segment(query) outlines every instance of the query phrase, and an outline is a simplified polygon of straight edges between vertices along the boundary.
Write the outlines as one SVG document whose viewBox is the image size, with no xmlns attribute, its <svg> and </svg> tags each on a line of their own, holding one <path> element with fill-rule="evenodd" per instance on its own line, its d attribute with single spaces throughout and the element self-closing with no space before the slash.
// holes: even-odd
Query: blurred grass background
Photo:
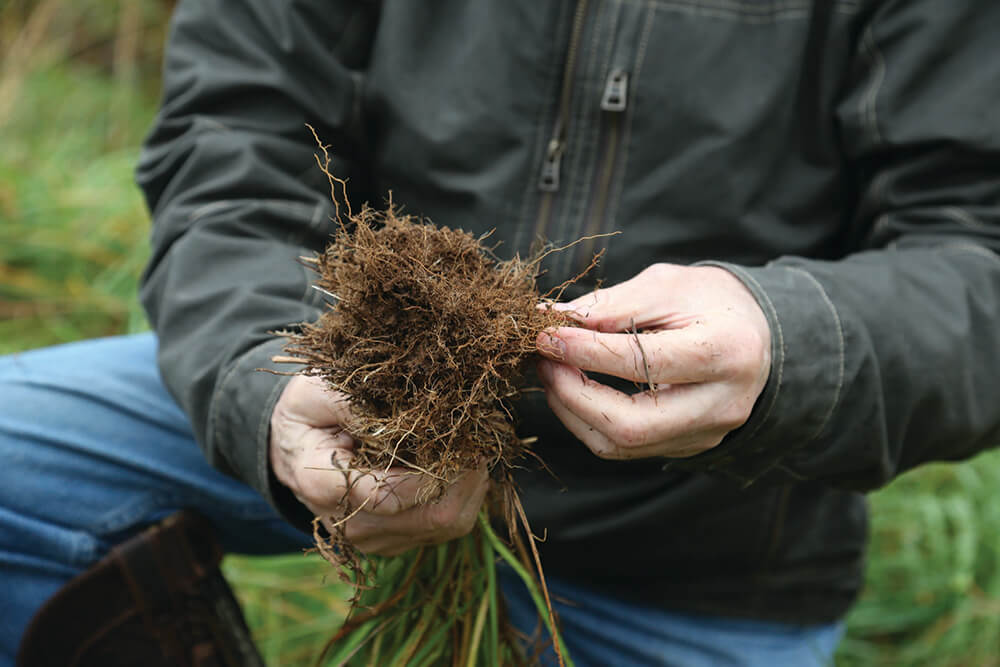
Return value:
<svg viewBox="0 0 1000 667">
<path fill-rule="evenodd" d="M 141 139 L 156 109 L 160 53 L 172 2 L 163 0 L 0 0 L 0 354 L 77 339 L 143 330 L 147 326 L 135 296 L 136 281 L 147 256 L 148 217 L 131 176 Z M 849 630 L 835 662 L 839 665 L 929 665 L 940 666 L 1000 665 L 1000 505 L 993 497 L 1000 484 L 1000 453 L 989 453 L 962 465 L 933 465 L 908 474 L 873 496 L 872 548 L 864 595 L 849 619 Z M 237 590 L 265 657 L 273 665 L 307 665 L 346 611 L 343 589 L 323 561 L 297 554 L 273 558 L 228 557 L 223 568 Z"/>
</svg>

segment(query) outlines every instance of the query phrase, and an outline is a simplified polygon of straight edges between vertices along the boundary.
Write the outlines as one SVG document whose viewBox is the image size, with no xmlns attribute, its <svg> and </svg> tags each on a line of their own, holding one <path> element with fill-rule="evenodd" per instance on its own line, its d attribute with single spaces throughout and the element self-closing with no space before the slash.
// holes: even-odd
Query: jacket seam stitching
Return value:
<svg viewBox="0 0 1000 667">
<path fill-rule="evenodd" d="M 580 58 L 572 85 L 573 89 L 570 101 L 570 112 L 567 120 L 563 170 L 562 202 L 557 215 L 552 218 L 551 232 L 556 239 L 577 236 L 575 221 L 583 218 L 580 201 L 583 200 L 582 210 L 586 210 L 586 201 L 589 196 L 589 180 L 599 147 L 595 144 L 589 152 L 593 157 L 588 158 L 588 131 L 593 114 L 590 108 L 589 97 L 586 84 L 600 59 L 598 37 L 601 31 L 598 18 L 589 20 L 593 34 L 590 48 L 585 48 L 581 38 Z M 557 265 L 569 266 L 574 253 L 564 253 L 555 260 Z M 598 114 L 596 127 L 600 129 L 600 118 Z M 572 196 L 582 190 L 583 196 Z"/>
<path fill-rule="evenodd" d="M 595 139 L 593 143 L 592 157 L 588 162 L 585 175 L 580 182 L 584 192 L 581 198 L 583 205 L 579 215 L 575 216 L 576 224 L 571 224 L 571 233 L 567 235 L 570 239 L 584 236 L 593 197 L 594 175 L 602 158 L 604 138 L 605 120 L 599 105 L 595 105 L 589 117 L 594 119 Z M 623 0 L 616 0 L 613 4 L 610 24 L 607 28 L 607 38 L 603 58 L 599 55 L 601 30 L 595 26 L 592 49 L 594 55 L 593 62 L 597 69 L 597 75 L 593 78 L 602 82 L 599 94 L 603 94 L 603 83 L 607 79 L 618 44 L 617 34 L 620 17 L 623 7 Z M 571 271 L 574 253 L 566 253 L 566 269 Z"/>
<path fill-rule="evenodd" d="M 245 359 L 257 349 L 253 346 L 234 360 L 215 390 L 212 395 L 211 420 L 209 451 L 212 461 L 219 457 L 224 458 L 227 464 L 235 469 L 233 463 L 219 451 L 217 445 L 220 438 L 220 434 L 218 421 L 220 401 L 225 393 L 228 393 L 228 384 Z"/>
<path fill-rule="evenodd" d="M 958 207 L 952 206 L 948 206 L 941 209 L 943 214 L 956 222 L 961 226 L 971 229 L 980 230 L 988 229 L 988 225 L 967 211 Z"/>
<path fill-rule="evenodd" d="M 612 166 L 614 170 L 608 190 L 608 196 L 603 214 L 605 219 L 598 221 L 601 232 L 609 225 L 613 231 L 616 226 L 617 213 L 616 215 L 618 185 L 623 177 L 628 136 L 624 129 L 626 122 L 630 124 L 633 112 L 630 107 L 634 104 L 633 89 L 628 91 L 626 101 L 626 118 L 622 125 L 623 132 L 620 139 L 621 153 L 616 158 Z M 617 33 L 621 15 L 624 10 L 624 0 L 617 0 L 615 7 L 615 15 L 611 30 L 611 41 L 616 41 L 609 49 L 602 73 L 602 79 L 606 85 L 607 78 L 615 66 L 617 51 Z M 637 53 L 633 62 L 633 70 L 640 58 L 645 56 Z M 640 49 L 644 52 L 645 48 L 640 37 Z M 600 158 L 602 146 L 598 146 L 598 159 Z M 604 114 L 599 114 L 599 118 L 602 125 Z M 585 225 L 590 223 L 586 220 L 582 220 L 580 224 Z M 592 201 L 593 193 L 589 193 L 587 198 Z M 581 227 L 581 234 L 587 227 Z M 588 201 L 588 210 L 591 202 Z M 602 97 L 604 92 L 602 87 Z"/>
<path fill-rule="evenodd" d="M 763 299 L 777 329 L 778 349 L 777 378 L 776 376 L 774 394 L 764 414 L 753 431 L 748 434 L 748 439 L 753 439 L 767 422 L 777 404 L 783 384 L 783 371 L 785 363 L 785 345 L 783 331 L 777 311 L 770 297 L 753 275 L 748 272 L 740 271 L 741 275 L 754 286 Z"/>
<path fill-rule="evenodd" d="M 816 439 L 829 423 L 840 400 L 845 378 L 846 356 L 846 347 L 842 321 L 836 308 L 826 291 L 818 280 L 809 272 L 799 267 L 788 267 L 791 271 L 801 274 L 815 286 L 832 315 L 836 326 L 838 346 L 838 378 L 831 404 L 814 434 L 810 437 L 809 441 Z"/>
<path fill-rule="evenodd" d="M 874 68 L 874 75 L 868 89 L 861 98 L 859 112 L 863 122 L 870 134 L 874 145 L 880 145 L 884 143 L 878 124 L 877 99 L 885 78 L 886 70 L 885 60 L 874 38 L 873 26 L 874 21 L 866 28 L 862 42 L 870 66 Z"/>
<path fill-rule="evenodd" d="M 269 452 L 270 448 L 270 420 L 276 404 L 288 383 L 278 381 L 268 394 L 258 425 L 256 434 L 256 472 L 261 491 L 272 506 L 276 506 L 270 486 Z"/>
<path fill-rule="evenodd" d="M 744 11 L 739 8 L 703 5 L 695 2 L 685 2 L 681 0 L 651 0 L 651 5 L 664 10 L 694 16 L 706 17 L 714 19 L 728 19 L 743 23 L 755 25 L 765 25 L 784 21 L 801 20 L 809 16 L 808 6 L 791 6 L 773 9 L 766 12 Z"/>
<path fill-rule="evenodd" d="M 222 398 L 228 383 L 238 367 L 240 358 L 236 358 L 224 375 L 213 393 L 211 398 L 212 404 L 210 410 L 211 412 L 208 448 L 210 456 L 210 460 L 214 462 L 222 455 L 217 446 L 220 439 L 219 426 L 218 422 L 220 401 Z"/>
<path fill-rule="evenodd" d="M 783 20 L 790 20 L 806 18 L 813 3 L 808 1 L 796 2 L 774 2 L 765 6 L 728 0 L 650 0 L 650 4 L 669 10 L 677 10 L 690 14 L 699 14 L 715 18 L 737 18 L 749 23 L 761 24 Z M 859 4 L 843 0 L 834 4 L 833 12 L 854 16 L 859 10 Z"/>
</svg>

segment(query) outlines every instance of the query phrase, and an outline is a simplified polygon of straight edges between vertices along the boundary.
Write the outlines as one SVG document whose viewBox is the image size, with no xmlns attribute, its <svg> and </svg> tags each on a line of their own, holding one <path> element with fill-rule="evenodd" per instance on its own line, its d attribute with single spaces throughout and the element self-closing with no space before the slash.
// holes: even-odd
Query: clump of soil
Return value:
<svg viewBox="0 0 1000 667">
<path fill-rule="evenodd" d="M 461 473 L 486 463 L 491 470 L 506 471 L 523 454 L 525 445 L 515 433 L 510 402 L 517 394 L 525 362 L 534 351 L 538 334 L 562 320 L 557 313 L 536 307 L 542 298 L 534 284 L 538 261 L 497 260 L 483 238 L 398 213 L 391 207 L 383 212 L 365 208 L 342 225 L 326 251 L 311 262 L 318 273 L 316 285 L 334 303 L 319 319 L 291 336 L 287 351 L 306 364 L 305 372 L 323 378 L 330 387 L 348 395 L 355 418 L 348 429 L 358 442 L 354 465 L 361 471 L 400 465 L 424 473 L 437 482 L 425 490 L 431 498 Z"/>
</svg>

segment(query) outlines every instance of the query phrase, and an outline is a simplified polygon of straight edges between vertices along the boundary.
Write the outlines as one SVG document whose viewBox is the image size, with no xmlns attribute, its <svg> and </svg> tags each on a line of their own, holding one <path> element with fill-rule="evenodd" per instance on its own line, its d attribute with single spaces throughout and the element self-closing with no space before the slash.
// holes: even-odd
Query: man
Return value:
<svg viewBox="0 0 1000 667">
<path fill-rule="evenodd" d="M 540 341 L 542 396 L 531 395 L 518 406 L 522 432 L 539 437 L 538 452 L 554 474 L 526 470 L 518 479 L 533 528 L 548 535 L 541 554 L 555 592 L 578 603 L 559 607 L 570 650 L 580 664 L 824 664 L 861 582 L 866 523 L 863 494 L 926 460 L 965 458 L 997 442 L 999 430 L 1000 311 L 1000 61 L 996 39 L 1000 5 L 982 0 L 838 1 L 699 0 L 538 2 L 344 3 L 181 2 L 170 34 L 163 104 L 138 171 L 154 216 L 153 253 L 141 294 L 157 334 L 37 352 L 4 361 L 0 453 L 15 465 L 4 473 L 2 553 L 13 611 L 2 641 L 10 652 L 32 608 L 134 527 L 182 505 L 200 507 L 216 522 L 230 549 L 281 550 L 303 543 L 267 506 L 296 527 L 333 512 L 347 490 L 310 464 L 350 458 L 350 435 L 330 435 L 344 420 L 344 402 L 314 381 L 261 373 L 283 344 L 268 332 L 317 317 L 323 303 L 296 257 L 320 249 L 329 239 L 332 208 L 306 123 L 337 151 L 333 172 L 348 179 L 351 201 L 379 201 L 389 190 L 409 211 L 477 234 L 495 227 L 507 253 L 527 250 L 538 236 L 561 242 L 614 230 L 598 275 L 579 285 L 566 309 L 578 326 L 558 328 Z M 367 553 L 393 553 L 468 531 L 488 480 L 483 470 L 468 472 L 437 504 L 417 506 L 407 497 L 351 519 L 347 535 Z M 588 262 L 596 243 L 554 256 L 545 279 L 558 284 Z M 266 500 L 197 463 L 193 438 L 216 468 L 251 486 Z M 656 383 L 656 394 L 623 391 L 615 379 Z M 522 599 L 508 586 L 514 619 L 528 625 Z M 163 382 L 184 412 L 170 402 L 152 366 L 155 345 Z M 650 370 L 639 374 L 635 327 Z M 350 491 L 355 508 L 376 485 Z"/>
</svg>

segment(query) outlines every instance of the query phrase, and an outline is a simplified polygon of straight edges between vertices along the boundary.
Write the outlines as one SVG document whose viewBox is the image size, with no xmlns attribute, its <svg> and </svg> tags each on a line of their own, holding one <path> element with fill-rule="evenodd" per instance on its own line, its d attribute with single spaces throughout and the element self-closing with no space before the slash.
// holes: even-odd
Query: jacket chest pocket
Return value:
<svg viewBox="0 0 1000 667">
<path fill-rule="evenodd" d="M 785 214 L 829 189 L 832 174 L 803 168 L 796 147 L 796 109 L 810 17 L 809 2 L 739 2 L 716 0 L 639 3 L 620 1 L 599 4 L 580 40 L 580 54 L 569 72 L 571 111 L 554 124 L 564 133 L 540 168 L 538 188 L 544 192 L 533 235 L 564 242 L 624 230 L 627 238 L 609 243 L 607 238 L 590 239 L 556 259 L 555 276 L 578 272 L 601 246 L 607 249 L 605 281 L 624 280 L 652 261 L 690 261 L 711 257 L 764 261 L 781 242 L 780 221 L 793 219 Z M 637 256 L 630 237 L 641 238 L 649 259 Z M 801 240 L 786 235 L 791 251 Z M 812 237 L 802 239 L 801 246 L 815 243 Z"/>
</svg>

